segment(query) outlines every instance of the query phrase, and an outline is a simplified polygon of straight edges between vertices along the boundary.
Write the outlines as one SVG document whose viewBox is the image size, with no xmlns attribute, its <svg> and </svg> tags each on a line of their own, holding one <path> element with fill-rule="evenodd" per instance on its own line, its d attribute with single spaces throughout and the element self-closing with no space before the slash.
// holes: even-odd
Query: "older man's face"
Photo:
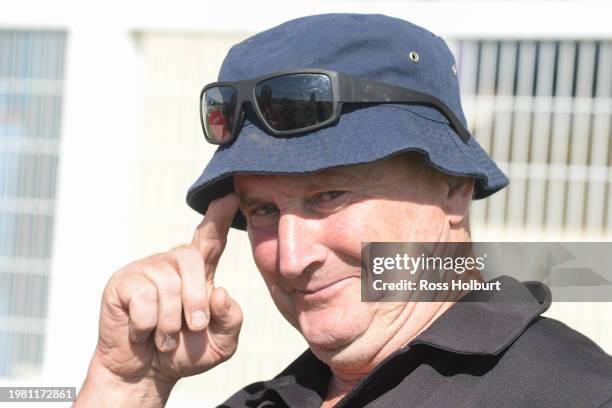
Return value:
<svg viewBox="0 0 612 408">
<path fill-rule="evenodd" d="M 375 341 L 375 333 L 388 328 L 400 308 L 407 306 L 396 303 L 364 303 L 360 301 L 360 261 L 361 241 L 447 241 L 451 232 L 449 216 L 444 203 L 449 187 L 439 178 L 410 161 L 411 156 L 399 156 L 370 165 L 354 166 L 299 176 L 251 175 L 234 176 L 235 189 L 242 201 L 241 209 L 248 219 L 248 230 L 255 261 L 278 308 L 287 320 L 299 330 L 313 348 L 326 351 L 341 350 L 360 338 Z"/>
</svg>

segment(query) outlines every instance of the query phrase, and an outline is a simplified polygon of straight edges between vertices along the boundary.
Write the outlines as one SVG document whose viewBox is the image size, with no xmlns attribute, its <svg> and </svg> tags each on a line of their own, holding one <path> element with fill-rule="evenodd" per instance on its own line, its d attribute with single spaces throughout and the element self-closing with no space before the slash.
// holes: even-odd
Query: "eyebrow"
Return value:
<svg viewBox="0 0 612 408">
<path fill-rule="evenodd" d="M 303 191 L 309 192 L 308 191 L 343 187 L 348 185 L 353 186 L 358 186 L 362 184 L 364 180 L 368 178 L 368 174 L 360 172 L 357 174 L 353 171 L 345 169 L 332 169 L 322 174 L 318 174 L 313 180 L 310 180 L 304 184 Z M 257 197 L 257 193 L 253 194 L 248 192 L 238 194 L 241 203 L 240 208 L 249 208 L 255 205 L 267 202 L 267 200 Z M 303 175 L 299 175 L 296 177 L 308 177 L 309 173 Z"/>
<path fill-rule="evenodd" d="M 240 207 L 241 209 L 245 208 L 249 208 L 255 205 L 265 201 L 254 197 L 243 194 L 238 194 L 238 195 L 240 199 Z"/>
</svg>

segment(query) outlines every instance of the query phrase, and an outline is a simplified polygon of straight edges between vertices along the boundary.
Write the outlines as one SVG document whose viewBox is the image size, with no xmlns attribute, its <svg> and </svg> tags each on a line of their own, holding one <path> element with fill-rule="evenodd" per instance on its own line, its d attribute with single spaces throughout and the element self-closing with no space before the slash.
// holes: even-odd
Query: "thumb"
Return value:
<svg viewBox="0 0 612 408">
<path fill-rule="evenodd" d="M 232 299 L 224 288 L 217 287 L 212 292 L 209 305 L 210 303 L 211 318 L 208 331 L 210 335 L 214 338 L 216 344 L 221 347 L 227 347 L 231 348 L 231 354 L 235 349 L 243 319 L 242 310 L 236 301 Z"/>
</svg>

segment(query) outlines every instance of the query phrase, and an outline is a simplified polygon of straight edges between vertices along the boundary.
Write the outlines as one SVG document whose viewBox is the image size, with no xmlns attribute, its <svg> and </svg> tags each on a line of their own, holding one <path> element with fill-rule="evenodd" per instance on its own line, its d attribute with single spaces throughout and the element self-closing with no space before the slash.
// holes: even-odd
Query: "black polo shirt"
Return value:
<svg viewBox="0 0 612 408">
<path fill-rule="evenodd" d="M 542 283 L 522 283 L 505 276 L 498 279 L 501 283 L 500 292 L 472 292 L 450 308 L 429 327 L 406 346 L 392 354 L 366 376 L 336 407 L 420 407 L 426 408 L 484 407 L 507 408 L 528 407 L 612 407 L 612 358 L 589 339 L 558 321 L 540 316 L 550 305 L 550 291 Z M 272 380 L 254 383 L 242 389 L 224 403 L 220 407 L 319 407 L 324 399 L 331 376 L 331 370 L 308 350 Z"/>
</svg>

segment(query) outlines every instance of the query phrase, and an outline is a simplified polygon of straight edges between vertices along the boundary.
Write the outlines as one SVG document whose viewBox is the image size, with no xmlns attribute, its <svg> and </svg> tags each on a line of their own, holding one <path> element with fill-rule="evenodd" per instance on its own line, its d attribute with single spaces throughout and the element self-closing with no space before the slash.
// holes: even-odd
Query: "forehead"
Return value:
<svg viewBox="0 0 612 408">
<path fill-rule="evenodd" d="M 433 170 L 429 167 L 421 154 L 411 151 L 371 163 L 332 168 L 317 172 L 295 175 L 251 174 L 241 174 L 233 176 L 234 190 L 241 198 L 244 204 L 250 201 L 258 201 L 265 196 L 278 193 L 287 197 L 295 197 L 302 196 L 314 191 L 350 189 L 363 192 L 378 193 L 385 195 L 397 195 L 400 191 L 405 195 L 423 194 L 434 188 Z"/>
<path fill-rule="evenodd" d="M 245 174 L 234 175 L 234 189 L 239 195 L 250 190 L 258 190 L 264 188 L 272 188 L 277 186 L 289 189 L 307 190 L 315 188 L 354 185 L 361 185 L 370 184 L 377 181 L 391 182 L 395 178 L 402 178 L 413 172 L 405 157 L 395 156 L 395 157 L 371 163 L 338 167 L 315 172 L 295 175 Z"/>
</svg>

